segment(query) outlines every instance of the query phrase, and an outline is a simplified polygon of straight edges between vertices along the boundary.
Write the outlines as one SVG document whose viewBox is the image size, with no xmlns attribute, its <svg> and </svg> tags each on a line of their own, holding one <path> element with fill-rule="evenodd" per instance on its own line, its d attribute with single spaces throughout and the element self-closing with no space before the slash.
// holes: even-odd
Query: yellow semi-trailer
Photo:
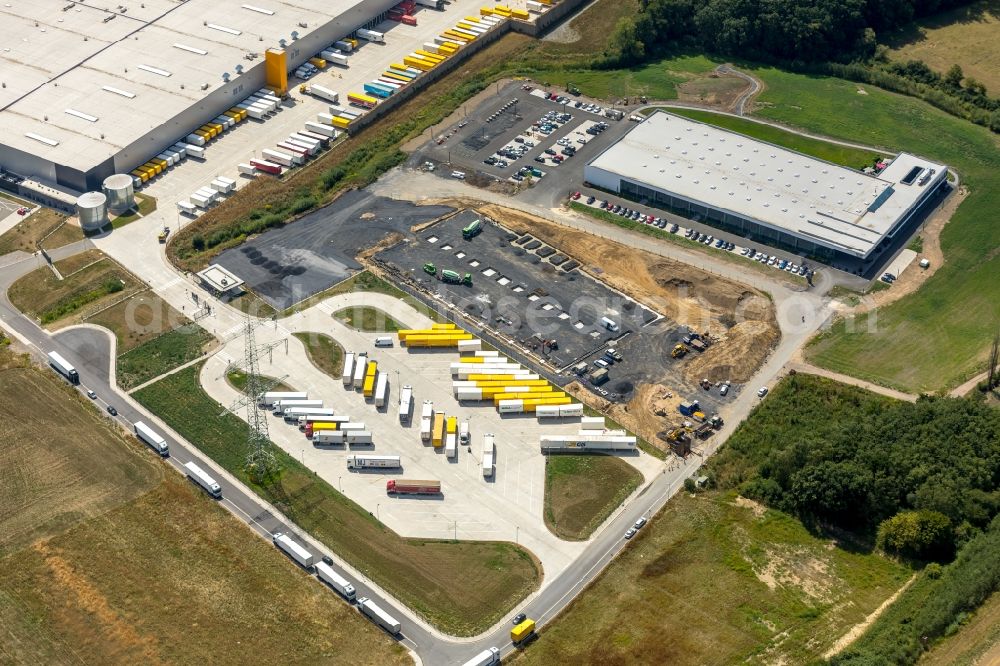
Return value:
<svg viewBox="0 0 1000 666">
<path fill-rule="evenodd" d="M 443 33 L 443 36 L 450 38 L 463 43 L 467 42 L 472 41 L 472 38 L 461 34 L 453 30 L 448 30 Z"/>
<path fill-rule="evenodd" d="M 440 412 L 435 412 L 434 416 L 432 436 L 432 443 L 435 448 L 440 448 L 443 444 L 445 421 L 445 414 Z"/>
<path fill-rule="evenodd" d="M 474 41 L 478 36 L 477 34 L 471 31 L 463 29 L 461 27 L 453 28 L 453 31 L 460 35 L 464 36 L 468 41 Z"/>
<path fill-rule="evenodd" d="M 413 52 L 418 56 L 435 63 L 439 64 L 445 60 L 445 57 L 428 51 L 424 49 L 420 49 Z"/>
</svg>

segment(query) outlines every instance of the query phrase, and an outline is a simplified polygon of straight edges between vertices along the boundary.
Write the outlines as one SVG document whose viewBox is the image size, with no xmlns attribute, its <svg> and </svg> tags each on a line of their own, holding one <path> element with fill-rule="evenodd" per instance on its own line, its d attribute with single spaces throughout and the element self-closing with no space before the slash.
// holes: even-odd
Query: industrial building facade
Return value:
<svg viewBox="0 0 1000 666">
<path fill-rule="evenodd" d="M 742 135 L 665 112 L 655 112 L 585 166 L 585 181 L 596 187 L 667 210 L 765 244 L 828 262 L 844 260 L 858 266 L 871 265 L 947 179 L 947 167 L 903 152 L 877 173 L 866 173 L 833 164 Z"/>
<path fill-rule="evenodd" d="M 21 177 L 77 192 L 99 189 L 105 176 L 128 172 L 266 85 L 264 52 L 269 48 L 284 48 L 289 70 L 358 28 L 375 26 L 399 0 L 270 0 L 258 6 L 237 0 L 124 0 L 114 9 L 90 2 L 19 1 L 0 8 L 7 33 L 20 36 L 0 53 L 0 124 L 0 168 L 13 175 L 0 180 L 0 187 Z"/>
</svg>

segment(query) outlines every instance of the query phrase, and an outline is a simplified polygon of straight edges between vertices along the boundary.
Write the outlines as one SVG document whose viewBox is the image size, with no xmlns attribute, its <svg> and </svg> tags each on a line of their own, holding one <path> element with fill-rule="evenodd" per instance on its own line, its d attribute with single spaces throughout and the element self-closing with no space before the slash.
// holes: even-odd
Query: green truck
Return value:
<svg viewBox="0 0 1000 666">
<path fill-rule="evenodd" d="M 455 284 L 464 284 L 470 286 L 472 285 L 472 278 L 471 273 L 465 273 L 463 277 L 457 272 L 445 269 L 441 271 L 441 277 L 444 282 Z"/>
<path fill-rule="evenodd" d="M 477 219 L 462 229 L 463 238 L 466 240 L 470 240 L 482 231 L 481 219 Z"/>
</svg>

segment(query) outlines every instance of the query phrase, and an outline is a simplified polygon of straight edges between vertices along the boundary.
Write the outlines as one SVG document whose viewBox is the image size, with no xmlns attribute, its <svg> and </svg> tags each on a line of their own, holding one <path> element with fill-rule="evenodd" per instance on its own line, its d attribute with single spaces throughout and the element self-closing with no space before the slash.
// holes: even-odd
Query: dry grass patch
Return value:
<svg viewBox="0 0 1000 666">
<path fill-rule="evenodd" d="M 63 223 L 67 220 L 67 215 L 48 208 L 41 208 L 19 222 L 12 228 L 0 236 L 0 255 L 19 250 L 32 253 L 38 250 L 41 239 L 48 237 L 43 245 L 48 249 L 53 249 L 84 238 L 82 230 L 77 226 Z"/>
<path fill-rule="evenodd" d="M 642 482 L 643 476 L 626 462 L 613 456 L 599 455 L 554 454 L 546 457 L 545 514 L 546 524 L 550 531 L 561 539 L 578 541 L 587 539 L 604 521 Z"/>
<path fill-rule="evenodd" d="M 344 359 L 344 348 L 329 335 L 311 332 L 297 332 L 292 335 L 305 345 L 307 355 L 314 366 L 335 380 L 340 380 L 342 376 Z"/>
<path fill-rule="evenodd" d="M 128 501 L 155 485 L 161 477 L 160 469 L 126 442 L 126 437 L 97 411 L 84 404 L 80 396 L 48 370 L 14 366 L 0 371 L 0 472 L 0 558 L 37 539 L 57 534 L 75 524 L 102 514 L 112 508 Z M 8 365 L 16 358 L 5 350 L 0 353 Z M 88 453 L 80 455 L 84 444 Z"/>
<path fill-rule="evenodd" d="M 130 273 L 107 257 L 77 271 L 60 281 L 48 267 L 42 267 L 23 276 L 12 284 L 8 292 L 8 296 L 13 305 L 29 316 L 33 317 L 51 328 L 57 328 L 80 322 L 92 314 L 142 288 L 142 283 Z"/>
<path fill-rule="evenodd" d="M 86 323 L 98 325 L 107 328 L 117 337 L 117 353 L 120 355 L 166 332 L 190 323 L 188 319 L 153 292 L 149 290 L 144 290 L 125 300 L 86 319 Z"/>
<path fill-rule="evenodd" d="M 818 660 L 826 649 L 903 584 L 911 573 L 904 567 L 881 556 L 852 553 L 836 547 L 830 541 L 813 537 L 796 519 L 771 509 L 762 515 L 735 503 L 735 495 L 710 492 L 695 496 L 679 494 L 640 532 L 614 563 L 514 662 L 526 664 L 670 664 L 674 666 L 739 663 L 762 664 L 803 664 Z M 773 589 L 766 581 L 768 574 L 776 581 Z"/>
</svg>

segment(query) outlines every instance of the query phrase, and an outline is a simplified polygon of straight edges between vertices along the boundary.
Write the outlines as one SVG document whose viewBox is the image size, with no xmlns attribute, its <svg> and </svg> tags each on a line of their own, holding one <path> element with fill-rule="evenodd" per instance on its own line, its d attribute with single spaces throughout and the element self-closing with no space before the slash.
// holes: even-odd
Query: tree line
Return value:
<svg viewBox="0 0 1000 666">
<path fill-rule="evenodd" d="M 901 402 L 822 378 L 800 374 L 787 377 L 730 438 L 708 466 L 711 482 L 795 515 L 815 531 L 834 535 L 856 547 L 874 547 L 923 567 L 917 579 L 852 647 L 831 661 L 837 666 L 871 666 L 887 664 L 912 664 L 941 637 L 948 636 L 1000 586 L 1000 410 L 975 400 L 923 396 L 914 403 Z"/>
<path fill-rule="evenodd" d="M 982 531 L 1000 511 L 1000 411 L 970 399 L 922 397 L 915 403 L 899 402 L 813 376 L 790 376 L 729 440 L 711 467 L 720 485 L 739 488 L 741 493 L 799 517 L 808 526 L 846 531 L 896 554 L 921 560 L 949 561 L 960 547 Z"/>
<path fill-rule="evenodd" d="M 886 48 L 878 43 L 878 35 L 901 27 L 920 17 L 971 3 L 966 0 L 641 0 L 638 14 L 620 19 L 613 31 L 604 58 L 595 65 L 604 68 L 635 65 L 684 48 L 694 48 L 725 55 L 777 64 L 787 68 L 848 78 L 921 98 L 949 113 L 1000 132 L 1000 98 L 990 97 L 983 83 L 965 75 L 957 64 L 944 73 L 933 72 L 923 61 L 891 62 Z"/>
</svg>

